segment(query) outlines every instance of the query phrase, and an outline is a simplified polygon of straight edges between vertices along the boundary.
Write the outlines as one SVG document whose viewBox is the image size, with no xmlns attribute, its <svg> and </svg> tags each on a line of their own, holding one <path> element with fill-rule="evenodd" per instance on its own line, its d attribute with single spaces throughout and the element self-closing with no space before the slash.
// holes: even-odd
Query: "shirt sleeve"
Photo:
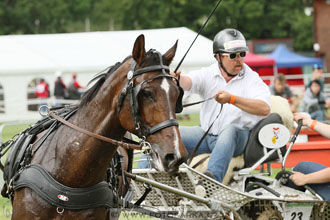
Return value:
<svg viewBox="0 0 330 220">
<path fill-rule="evenodd" d="M 270 99 L 271 93 L 269 88 L 263 81 L 260 77 L 256 76 L 254 76 L 252 80 L 251 78 L 250 85 L 249 85 L 246 90 L 248 98 L 261 100 L 265 102 L 270 106 Z"/>
<path fill-rule="evenodd" d="M 247 82 L 248 82 L 244 89 L 244 93 L 245 93 L 244 97 L 254 99 L 261 100 L 265 102 L 270 108 L 270 99 L 271 93 L 269 88 L 262 80 L 258 75 L 258 74 L 254 72 L 249 77 L 248 75 L 249 79 Z M 250 129 L 254 127 L 257 122 L 266 117 L 267 116 L 260 116 L 251 114 L 244 111 L 241 112 L 242 116 L 243 128 Z"/>
<path fill-rule="evenodd" d="M 190 90 L 187 91 L 187 95 L 196 94 L 202 95 L 201 94 L 201 92 L 203 87 L 204 81 L 204 77 L 205 73 L 204 69 L 199 69 L 201 70 L 197 70 L 189 72 L 190 73 L 186 75 L 189 76 L 192 82 L 192 86 L 191 86 Z"/>
</svg>

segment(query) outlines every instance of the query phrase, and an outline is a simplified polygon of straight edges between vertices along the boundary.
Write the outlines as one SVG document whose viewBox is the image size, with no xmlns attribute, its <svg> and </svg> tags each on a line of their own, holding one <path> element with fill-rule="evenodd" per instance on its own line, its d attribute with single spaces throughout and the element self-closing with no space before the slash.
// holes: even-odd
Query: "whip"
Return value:
<svg viewBox="0 0 330 220">
<path fill-rule="evenodd" d="M 187 54 L 196 40 L 197 38 L 200 34 L 208 22 L 210 18 L 214 13 L 217 8 L 222 0 L 219 0 L 211 12 L 206 20 L 203 25 L 198 32 L 195 38 L 186 52 L 178 64 L 174 71 L 175 74 L 181 65 Z"/>
</svg>

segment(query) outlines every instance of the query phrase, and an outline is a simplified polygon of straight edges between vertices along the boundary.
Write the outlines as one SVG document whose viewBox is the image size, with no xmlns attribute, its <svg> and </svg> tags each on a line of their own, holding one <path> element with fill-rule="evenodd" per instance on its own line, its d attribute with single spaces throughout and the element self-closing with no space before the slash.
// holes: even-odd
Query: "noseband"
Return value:
<svg viewBox="0 0 330 220">
<path fill-rule="evenodd" d="M 137 131 L 140 138 L 144 139 L 153 134 L 165 128 L 173 126 L 178 126 L 178 122 L 174 119 L 170 119 L 162 122 L 150 128 L 148 128 L 144 122 L 140 118 L 138 114 L 139 108 L 138 101 L 137 97 L 141 89 L 143 84 L 155 79 L 166 77 L 166 78 L 175 79 L 180 92 L 176 105 L 176 113 L 179 113 L 183 110 L 182 105 L 183 89 L 181 88 L 177 79 L 169 74 L 169 66 L 164 65 L 162 61 L 162 57 L 160 53 L 154 50 L 150 51 L 155 53 L 159 56 L 160 64 L 146 67 L 140 69 L 136 69 L 136 62 L 133 60 L 131 64 L 131 70 L 127 74 L 127 78 L 128 80 L 125 87 L 122 90 L 121 94 L 117 108 L 118 117 L 125 98 L 127 94 L 130 99 L 131 112 L 133 116 L 134 120 L 135 128 Z M 134 78 L 145 73 L 151 72 L 161 70 L 161 74 L 144 80 L 135 87 L 134 86 Z"/>
</svg>

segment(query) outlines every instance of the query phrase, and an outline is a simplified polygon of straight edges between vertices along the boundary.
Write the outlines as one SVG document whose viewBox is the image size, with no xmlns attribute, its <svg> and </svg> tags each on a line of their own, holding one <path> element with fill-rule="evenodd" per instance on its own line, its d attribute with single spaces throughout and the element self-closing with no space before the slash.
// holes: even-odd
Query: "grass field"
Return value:
<svg viewBox="0 0 330 220">
<path fill-rule="evenodd" d="M 4 127 L 2 135 L 3 144 L 5 142 L 14 136 L 14 135 L 19 133 L 29 127 L 29 125 L 25 124 L 27 125 L 12 125 Z M 6 220 L 10 219 L 11 213 L 11 204 L 9 200 L 0 196 L 0 220 Z M 1 171 L 0 183 L 1 183 L 0 187 L 2 188 L 3 182 L 2 176 L 2 172 Z M 4 165 L 6 155 L 1 159 L 1 160 Z"/>
</svg>

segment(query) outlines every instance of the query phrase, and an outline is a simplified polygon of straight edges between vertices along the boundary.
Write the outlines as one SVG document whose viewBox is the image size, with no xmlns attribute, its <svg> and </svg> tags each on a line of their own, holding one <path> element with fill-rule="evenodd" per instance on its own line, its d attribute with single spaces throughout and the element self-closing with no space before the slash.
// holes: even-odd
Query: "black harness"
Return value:
<svg viewBox="0 0 330 220">
<path fill-rule="evenodd" d="M 57 181 L 41 166 L 37 164 L 33 164 L 26 167 L 21 173 L 17 173 L 17 180 L 14 176 L 13 182 L 14 180 L 13 188 L 15 191 L 19 189 L 27 187 L 30 188 L 38 194 L 42 198 L 49 203 L 59 208 L 75 210 L 88 209 L 100 207 L 111 208 L 117 206 L 118 201 L 112 190 L 107 182 L 103 181 L 92 186 L 85 188 L 74 188 L 66 186 L 62 184 Z"/>
<path fill-rule="evenodd" d="M 134 120 L 135 127 L 138 132 L 139 138 L 144 139 L 153 134 L 167 127 L 174 126 L 178 126 L 178 122 L 174 119 L 170 119 L 162 122 L 150 128 L 147 127 L 144 122 L 140 120 L 138 109 L 139 110 L 138 98 L 137 100 L 138 94 L 139 94 L 143 84 L 149 81 L 164 77 L 176 80 L 180 93 L 178 99 L 176 103 L 176 113 L 182 112 L 183 108 L 182 103 L 182 99 L 184 92 L 177 79 L 169 74 L 169 67 L 163 64 L 162 57 L 160 53 L 154 50 L 151 50 L 152 53 L 156 53 L 159 56 L 160 64 L 146 67 L 140 69 L 136 69 L 136 62 L 133 60 L 131 64 L 131 69 L 127 75 L 128 80 L 125 87 L 122 90 L 121 94 L 117 108 L 117 115 L 119 115 L 122 106 L 126 95 L 130 98 L 131 110 Z M 161 70 L 161 74 L 150 78 L 146 79 L 139 84 L 134 88 L 134 78 L 145 73 L 151 72 Z"/>
</svg>

